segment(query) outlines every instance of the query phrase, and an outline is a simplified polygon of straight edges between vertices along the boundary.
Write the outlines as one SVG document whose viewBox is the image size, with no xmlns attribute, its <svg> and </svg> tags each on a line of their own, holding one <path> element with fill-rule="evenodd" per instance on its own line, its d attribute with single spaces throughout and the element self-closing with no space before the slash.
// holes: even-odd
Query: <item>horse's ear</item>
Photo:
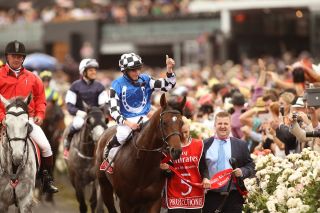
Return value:
<svg viewBox="0 0 320 213">
<path fill-rule="evenodd" d="M 167 107 L 167 103 L 165 95 L 165 94 L 164 92 L 161 96 L 160 100 L 160 104 L 163 109 Z"/>
<path fill-rule="evenodd" d="M 186 101 L 187 97 L 185 96 L 184 95 L 183 99 L 179 105 L 179 111 L 182 112 L 183 112 L 183 109 L 186 103 Z"/>
<path fill-rule="evenodd" d="M 87 111 L 88 113 L 89 108 L 90 108 L 88 104 L 87 104 L 83 101 L 82 101 L 85 111 Z"/>
<path fill-rule="evenodd" d="M 11 103 L 0 94 L 0 97 L 1 101 L 5 106 L 6 107 Z"/>
<path fill-rule="evenodd" d="M 24 99 L 24 104 L 25 102 L 28 106 L 31 101 L 32 97 L 32 93 L 28 93 L 30 94 Z"/>
</svg>

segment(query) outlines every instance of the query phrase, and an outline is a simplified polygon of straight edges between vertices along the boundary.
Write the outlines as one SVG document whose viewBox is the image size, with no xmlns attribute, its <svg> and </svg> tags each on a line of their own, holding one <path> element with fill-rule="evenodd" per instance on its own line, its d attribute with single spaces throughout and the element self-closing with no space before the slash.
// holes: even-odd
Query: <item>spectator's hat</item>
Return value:
<svg viewBox="0 0 320 213">
<path fill-rule="evenodd" d="M 304 108 L 304 106 L 303 97 L 297 97 L 296 101 L 294 103 L 291 107 L 298 108 Z"/>
<path fill-rule="evenodd" d="M 266 111 L 266 104 L 264 100 L 263 101 L 263 97 L 259 97 L 259 99 L 258 97 L 254 106 L 257 110 L 259 112 Z"/>
</svg>

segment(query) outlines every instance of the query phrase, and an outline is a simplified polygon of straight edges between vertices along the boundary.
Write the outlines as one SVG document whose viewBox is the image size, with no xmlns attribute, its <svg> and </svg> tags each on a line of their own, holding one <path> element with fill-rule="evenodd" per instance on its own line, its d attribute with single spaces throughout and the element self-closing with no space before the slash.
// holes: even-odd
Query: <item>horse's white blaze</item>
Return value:
<svg viewBox="0 0 320 213">
<path fill-rule="evenodd" d="M 173 116 L 172 119 L 173 122 L 176 122 L 177 121 L 177 117 L 175 116 Z"/>
<path fill-rule="evenodd" d="M 99 125 L 95 127 L 94 127 L 92 131 L 92 137 L 94 138 L 91 138 L 95 141 L 97 141 L 103 133 L 104 132 L 104 128 L 100 125 Z"/>
</svg>

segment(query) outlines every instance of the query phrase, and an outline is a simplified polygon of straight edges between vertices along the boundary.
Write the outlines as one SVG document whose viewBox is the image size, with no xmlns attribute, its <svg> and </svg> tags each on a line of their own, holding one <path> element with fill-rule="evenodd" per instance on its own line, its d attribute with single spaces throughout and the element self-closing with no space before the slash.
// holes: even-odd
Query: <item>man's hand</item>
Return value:
<svg viewBox="0 0 320 213">
<path fill-rule="evenodd" d="M 136 123 L 131 122 L 127 120 L 125 121 L 125 125 L 129 126 L 132 130 L 135 130 L 140 128 L 140 125 Z"/>
<path fill-rule="evenodd" d="M 211 185 L 210 180 L 206 178 L 204 178 L 202 182 L 203 188 L 208 189 L 210 189 Z"/>
<path fill-rule="evenodd" d="M 173 73 L 173 67 L 175 66 L 175 62 L 171 57 L 170 59 L 168 55 L 166 55 L 166 59 L 167 71 L 169 73 Z"/>
<path fill-rule="evenodd" d="M 34 116 L 34 123 L 40 126 L 40 124 L 41 126 L 43 122 L 42 118 L 36 116 L 35 118 Z"/>
<path fill-rule="evenodd" d="M 243 175 L 242 170 L 239 168 L 237 168 L 234 170 L 233 171 L 236 177 L 242 177 Z"/>
<path fill-rule="evenodd" d="M 275 81 L 279 79 L 279 78 L 278 74 L 270 71 L 268 71 L 267 74 L 271 79 L 273 81 Z"/>
<path fill-rule="evenodd" d="M 169 169 L 169 165 L 166 163 L 160 163 L 160 169 L 164 170 L 168 170 Z"/>
<path fill-rule="evenodd" d="M 258 64 L 261 72 L 262 70 L 262 72 L 266 71 L 266 69 L 264 61 L 260 58 L 258 60 Z"/>
</svg>

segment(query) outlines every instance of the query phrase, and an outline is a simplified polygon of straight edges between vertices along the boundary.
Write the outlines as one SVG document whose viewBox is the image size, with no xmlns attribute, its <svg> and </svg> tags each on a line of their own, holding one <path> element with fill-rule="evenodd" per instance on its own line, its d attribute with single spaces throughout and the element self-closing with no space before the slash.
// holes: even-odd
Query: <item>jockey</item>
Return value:
<svg viewBox="0 0 320 213">
<path fill-rule="evenodd" d="M 143 64 L 140 56 L 139 56 L 134 53 L 122 54 L 119 63 L 120 69 L 123 75 L 113 81 L 110 90 L 110 113 L 112 117 L 118 124 L 116 134 L 106 146 L 104 152 L 104 159 L 107 160 L 109 153 L 112 148 L 124 144 L 130 133 L 139 128 L 138 122 L 142 116 L 144 121 L 147 120 L 147 115 L 151 108 L 151 95 L 153 91 L 169 91 L 176 85 L 176 78 L 173 69 L 175 63 L 173 59 L 167 56 L 166 61 L 167 69 L 166 78 L 163 78 L 156 80 L 145 74 L 141 74 L 141 69 Z"/>
<path fill-rule="evenodd" d="M 54 193 L 58 192 L 58 188 L 54 186 L 51 174 L 53 165 L 53 159 L 51 147 L 48 140 L 40 126 L 44 118 L 46 106 L 45 96 L 43 84 L 39 78 L 31 72 L 25 69 L 22 65 L 26 56 L 26 52 L 24 44 L 16 40 L 8 43 L 5 49 L 6 64 L 0 68 L 0 94 L 7 99 L 11 99 L 18 96 L 25 97 L 32 93 L 32 99 L 29 105 L 28 111 L 30 118 L 29 122 L 32 126 L 32 130 L 29 135 L 33 141 L 37 143 L 41 150 L 42 163 L 43 192 Z M 4 127 L 4 120 L 6 111 L 4 106 L 1 102 L 0 107 L 0 120 Z"/>
<path fill-rule="evenodd" d="M 68 160 L 69 151 L 73 135 L 78 131 L 79 131 L 84 124 L 84 119 L 86 116 L 85 108 L 83 102 L 90 106 L 104 106 L 108 100 L 108 96 L 104 86 L 100 82 L 96 81 L 96 71 L 99 66 L 98 62 L 94 59 L 84 59 L 80 62 L 79 69 L 80 74 L 82 78 L 74 82 L 73 82 L 70 88 L 67 92 L 65 100 L 67 107 L 68 111 L 71 115 L 75 116 L 73 120 L 68 134 L 64 142 L 64 158 Z"/>
<path fill-rule="evenodd" d="M 61 106 L 63 105 L 63 101 L 61 97 L 58 92 L 51 88 L 50 86 L 50 82 L 52 78 L 52 72 L 47 70 L 40 72 L 40 75 L 39 75 L 43 83 L 45 89 L 45 93 L 46 101 L 48 102 L 52 101 L 59 105 L 57 106 Z"/>
</svg>

